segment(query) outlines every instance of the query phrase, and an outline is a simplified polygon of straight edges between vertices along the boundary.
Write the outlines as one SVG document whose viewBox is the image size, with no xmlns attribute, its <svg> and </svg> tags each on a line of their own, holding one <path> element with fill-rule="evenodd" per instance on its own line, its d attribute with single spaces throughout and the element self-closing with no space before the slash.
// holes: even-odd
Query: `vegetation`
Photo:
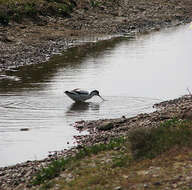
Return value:
<svg viewBox="0 0 192 190">
<path fill-rule="evenodd" d="M 130 136 L 131 145 L 131 149 L 133 153 L 135 159 L 152 158 L 166 151 L 175 146 L 181 146 L 179 147 L 188 146 L 192 146 L 192 123 L 189 121 L 179 120 L 175 119 L 171 119 L 171 120 L 166 121 L 159 126 L 160 127 L 149 129 L 140 129 L 133 132 Z"/>
<path fill-rule="evenodd" d="M 26 18 L 34 20 L 34 21 L 40 19 L 39 15 L 40 16 L 57 16 L 70 17 L 70 14 L 75 6 L 76 6 L 76 2 L 73 0 L 0 0 L 0 24 L 5 25 L 7 25 L 11 19 L 12 20 L 18 22 L 22 22 L 23 19 Z"/>
<path fill-rule="evenodd" d="M 110 143 L 106 144 L 97 144 L 90 147 L 85 147 L 82 149 L 73 157 L 64 158 L 59 160 L 53 161 L 47 168 L 43 168 L 36 176 L 33 182 L 34 185 L 40 184 L 59 175 L 60 172 L 66 169 L 70 165 L 79 160 L 91 155 L 92 154 L 96 154 L 102 151 L 111 150 L 115 148 L 115 147 L 119 147 L 121 144 L 125 142 L 125 139 L 123 138 L 118 138 L 110 141 Z"/>
<path fill-rule="evenodd" d="M 33 185 L 42 184 L 40 189 L 49 189 L 53 187 L 57 184 L 58 189 L 72 190 L 81 189 L 86 189 L 105 190 L 117 188 L 122 186 L 128 189 L 132 189 L 131 184 L 137 185 L 150 180 L 151 189 L 156 189 L 161 183 L 156 181 L 164 179 L 165 183 L 163 184 L 169 183 L 169 178 L 171 177 L 175 178 L 178 174 L 178 163 L 183 163 L 184 159 L 191 160 L 192 150 L 191 148 L 192 144 L 191 140 L 192 138 L 192 122 L 183 120 L 172 119 L 162 123 L 160 126 L 152 129 L 139 129 L 134 131 L 127 137 L 122 137 L 111 140 L 108 144 L 99 144 L 89 147 L 85 147 L 82 149 L 74 156 L 52 162 L 47 168 L 43 168 L 34 178 Z M 165 167 L 165 170 L 158 169 L 160 178 L 152 177 L 148 173 L 148 167 L 153 168 Z M 185 175 L 189 172 L 190 167 L 182 167 L 182 171 L 179 175 Z M 57 179 L 52 179 L 60 174 L 64 177 L 60 177 Z M 186 186 L 181 183 L 183 188 L 187 187 L 187 180 L 185 180 Z M 158 189 L 163 189 L 165 186 L 163 186 Z M 190 164 L 188 160 L 186 164 Z"/>
<path fill-rule="evenodd" d="M 40 20 L 40 16 L 52 16 L 69 17 L 74 8 L 78 6 L 81 7 L 81 4 L 86 5 L 84 8 L 88 9 L 88 7 L 92 8 L 99 7 L 104 2 L 96 0 L 78 0 L 80 1 L 72 0 L 0 0 L 0 25 L 8 25 L 11 20 L 19 23 L 23 21 L 25 19 L 30 19 L 33 21 L 38 21 Z"/>
</svg>

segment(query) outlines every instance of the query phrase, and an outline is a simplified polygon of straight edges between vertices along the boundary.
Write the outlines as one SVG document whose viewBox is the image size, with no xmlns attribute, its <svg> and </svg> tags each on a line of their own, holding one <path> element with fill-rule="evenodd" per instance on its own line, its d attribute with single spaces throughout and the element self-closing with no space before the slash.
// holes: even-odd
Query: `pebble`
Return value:
<svg viewBox="0 0 192 190">
<path fill-rule="evenodd" d="M 122 190 L 121 186 L 118 186 L 113 189 L 115 190 Z"/>
</svg>

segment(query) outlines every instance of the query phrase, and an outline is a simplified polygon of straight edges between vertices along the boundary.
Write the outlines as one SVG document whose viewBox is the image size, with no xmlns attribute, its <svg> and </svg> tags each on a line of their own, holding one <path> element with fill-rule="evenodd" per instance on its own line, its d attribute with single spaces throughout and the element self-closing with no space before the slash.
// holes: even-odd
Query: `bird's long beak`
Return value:
<svg viewBox="0 0 192 190">
<path fill-rule="evenodd" d="M 98 95 L 104 102 L 106 100 L 104 99 L 99 95 Z"/>
</svg>

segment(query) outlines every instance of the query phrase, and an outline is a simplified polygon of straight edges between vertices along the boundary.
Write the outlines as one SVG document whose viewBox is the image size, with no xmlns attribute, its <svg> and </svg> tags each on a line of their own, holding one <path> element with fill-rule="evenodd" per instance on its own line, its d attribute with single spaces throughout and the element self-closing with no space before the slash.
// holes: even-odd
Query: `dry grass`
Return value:
<svg viewBox="0 0 192 190">
<path fill-rule="evenodd" d="M 113 159 L 118 156 L 118 151 L 108 151 L 99 153 L 97 156 L 91 156 L 87 158 L 82 160 L 75 166 L 70 168 L 66 171 L 62 173 L 60 177 L 54 180 L 49 181 L 39 188 L 42 190 L 49 189 L 54 189 L 56 186 L 58 190 L 77 190 L 81 189 L 86 190 L 111 190 L 119 187 L 123 190 L 138 190 L 148 188 L 146 189 L 155 190 L 159 189 L 163 190 L 166 189 L 171 190 L 177 188 L 182 190 L 186 189 L 190 189 L 191 185 L 191 171 L 192 163 L 191 159 L 192 153 L 192 149 L 176 149 L 174 148 L 164 153 L 160 156 L 153 159 L 145 159 L 141 161 L 137 162 L 133 162 L 123 166 L 124 167 L 112 167 L 114 161 Z M 124 154 L 129 158 L 130 154 L 128 152 Z"/>
<path fill-rule="evenodd" d="M 133 150 L 132 139 L 130 144 L 128 137 L 117 141 L 114 146 L 101 144 L 95 147 L 86 148 L 79 153 L 78 157 L 66 165 L 65 170 L 62 171 L 57 178 L 51 180 L 47 179 L 40 187 L 41 190 L 49 189 L 53 189 L 57 186 L 57 190 L 77 190 L 81 189 L 86 190 L 111 190 L 119 187 L 120 189 L 124 190 L 145 189 L 145 188 L 154 190 L 159 189 L 172 189 L 176 188 L 186 190 L 191 188 L 191 174 L 192 162 L 191 158 L 192 154 L 191 142 L 192 134 L 191 132 L 192 122 L 174 119 L 165 122 L 158 128 L 151 130 L 147 130 L 147 133 L 152 133 L 153 138 L 146 137 L 144 130 L 140 130 L 139 135 L 143 132 L 144 137 L 142 138 L 142 142 L 149 143 L 153 143 L 153 146 L 148 147 L 145 156 L 141 155 L 140 159 L 134 155 L 136 149 L 143 151 L 143 146 L 135 147 Z M 147 155 L 149 150 L 156 153 L 152 157 Z M 138 138 L 134 141 L 141 142 Z M 186 131 L 189 132 L 186 139 Z M 162 150 L 159 152 L 155 151 L 158 149 Z M 159 131 L 162 127 L 164 131 Z M 180 143 L 174 139 L 179 139 Z M 137 131 L 133 134 L 137 135 Z M 45 176 L 42 172 L 41 176 Z M 161 142 L 160 144 L 156 142 Z"/>
</svg>

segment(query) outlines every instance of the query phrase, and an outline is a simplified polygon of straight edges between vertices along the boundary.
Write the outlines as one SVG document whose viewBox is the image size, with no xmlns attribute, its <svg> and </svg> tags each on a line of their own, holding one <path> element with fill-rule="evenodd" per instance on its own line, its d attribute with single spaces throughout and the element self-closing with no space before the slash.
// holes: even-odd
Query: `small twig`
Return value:
<svg viewBox="0 0 192 190">
<path fill-rule="evenodd" d="M 192 94 L 190 90 L 189 89 L 188 87 L 187 90 L 190 96 L 192 97 Z"/>
</svg>

